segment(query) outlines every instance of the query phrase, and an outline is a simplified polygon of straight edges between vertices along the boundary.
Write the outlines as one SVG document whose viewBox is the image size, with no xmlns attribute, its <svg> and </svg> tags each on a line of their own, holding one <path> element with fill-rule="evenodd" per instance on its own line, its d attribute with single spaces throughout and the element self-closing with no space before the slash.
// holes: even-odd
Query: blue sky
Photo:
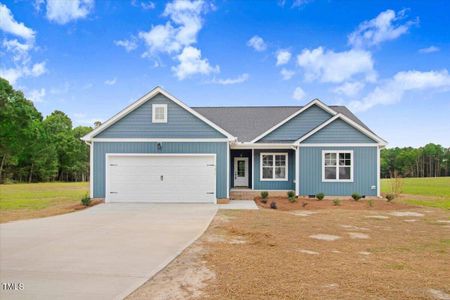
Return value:
<svg viewBox="0 0 450 300">
<path fill-rule="evenodd" d="M 75 125 L 91 125 L 96 120 L 105 120 L 159 84 L 190 106 L 273 105 L 302 105 L 317 97 L 328 104 L 346 105 L 373 130 L 389 142 L 389 146 L 420 146 L 432 141 L 450 147 L 450 22 L 448 16 L 450 1 L 325 1 L 315 0 L 255 1 L 131 1 L 58 0 L 14 1 L 0 1 L 0 76 L 8 78 L 15 88 L 22 89 L 45 116 L 56 109 L 66 112 L 73 120 Z"/>
</svg>

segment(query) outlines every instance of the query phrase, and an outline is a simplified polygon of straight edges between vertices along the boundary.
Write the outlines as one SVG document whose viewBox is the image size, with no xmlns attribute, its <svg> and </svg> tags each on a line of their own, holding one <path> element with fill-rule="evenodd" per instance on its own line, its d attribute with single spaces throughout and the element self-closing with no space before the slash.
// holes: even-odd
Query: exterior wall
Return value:
<svg viewBox="0 0 450 300">
<path fill-rule="evenodd" d="M 298 139 L 302 136 L 327 120 L 332 116 L 324 110 L 316 105 L 314 105 L 309 108 L 298 115 L 269 134 L 258 142 L 281 141 L 294 141 Z"/>
<path fill-rule="evenodd" d="M 367 136 L 344 121 L 339 119 L 335 120 L 308 138 L 301 143 L 377 143 Z"/>
<path fill-rule="evenodd" d="M 94 155 L 93 176 L 94 180 L 93 187 L 93 198 L 105 198 L 105 173 L 106 169 L 105 165 L 106 153 L 216 153 L 216 198 L 227 198 L 227 151 L 229 151 L 227 142 L 185 142 L 181 143 L 171 142 L 163 142 L 161 150 L 157 150 L 157 143 L 153 142 L 94 142 Z M 170 190 L 167 194 L 170 195 Z"/>
<path fill-rule="evenodd" d="M 97 135 L 96 138 L 224 138 L 225 136 L 172 101 L 161 94 L 159 94 L 148 101 Z M 167 118 L 167 123 L 152 123 L 152 104 L 167 104 L 168 111 Z"/>
<path fill-rule="evenodd" d="M 234 187 L 234 158 L 237 157 L 247 157 L 249 158 L 248 163 L 248 169 L 249 167 L 248 174 L 249 183 L 248 185 L 250 189 L 252 186 L 252 151 L 250 150 L 230 150 L 230 187 Z"/>
<path fill-rule="evenodd" d="M 322 192 L 327 196 L 348 196 L 355 192 L 362 195 L 373 196 L 377 196 L 377 146 L 359 147 L 330 147 L 322 146 L 320 147 L 300 147 L 299 154 L 300 171 L 299 192 L 300 195 L 313 195 Z M 353 150 L 353 166 L 354 170 L 353 177 L 353 182 L 322 182 L 322 150 Z M 374 185 L 375 189 L 371 188 Z"/>
<path fill-rule="evenodd" d="M 295 151 L 291 150 L 283 149 L 254 149 L 254 190 L 295 190 L 295 185 L 294 181 L 295 175 Z M 288 181 L 260 181 L 260 154 L 265 152 L 278 153 L 288 153 Z"/>
</svg>

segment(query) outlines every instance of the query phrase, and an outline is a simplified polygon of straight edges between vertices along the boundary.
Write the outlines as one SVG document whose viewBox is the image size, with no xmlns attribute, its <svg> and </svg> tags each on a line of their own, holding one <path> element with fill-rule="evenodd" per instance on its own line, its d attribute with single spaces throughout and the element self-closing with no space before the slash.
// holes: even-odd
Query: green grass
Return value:
<svg viewBox="0 0 450 300">
<path fill-rule="evenodd" d="M 41 210 L 55 205 L 64 204 L 76 204 L 80 202 L 81 197 L 89 191 L 89 183 L 83 182 L 72 182 L 68 183 L 58 182 L 54 182 L 50 183 L 15 184 L 0 184 L 0 210 L 4 211 L 13 210 Z"/>
<path fill-rule="evenodd" d="M 408 204 L 432 207 L 441 208 L 450 210 L 450 177 L 440 177 L 434 178 L 402 178 L 403 184 L 401 193 L 410 195 L 412 196 L 404 200 Z M 383 193 L 387 193 L 391 192 L 391 179 L 381 179 L 381 189 Z M 424 196 L 428 198 L 419 197 L 421 196 Z"/>
</svg>

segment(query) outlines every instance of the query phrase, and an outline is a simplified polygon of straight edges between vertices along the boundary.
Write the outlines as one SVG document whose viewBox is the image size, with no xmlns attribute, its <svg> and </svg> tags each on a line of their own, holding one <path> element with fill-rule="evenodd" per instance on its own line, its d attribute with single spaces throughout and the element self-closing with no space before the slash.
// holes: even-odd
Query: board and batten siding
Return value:
<svg viewBox="0 0 450 300">
<path fill-rule="evenodd" d="M 216 198 L 227 198 L 227 160 L 228 142 L 161 142 L 161 148 L 159 151 L 156 142 L 94 142 L 94 159 L 93 172 L 94 176 L 93 189 L 93 197 L 98 198 L 105 198 L 105 170 L 106 172 L 105 162 L 107 153 L 157 153 L 161 154 L 168 153 L 212 153 L 216 154 Z M 170 191 L 167 191 L 168 197 L 170 197 Z"/>
<path fill-rule="evenodd" d="M 224 135 L 177 104 L 160 93 L 140 106 L 106 129 L 95 136 L 95 138 L 224 138 Z M 167 123 L 152 123 L 152 104 L 167 104 Z"/>
<path fill-rule="evenodd" d="M 340 119 L 335 120 L 308 138 L 301 143 L 376 143 L 376 142 L 360 131 L 348 124 L 344 121 Z"/>
<path fill-rule="evenodd" d="M 314 195 L 318 193 L 323 193 L 327 196 L 348 196 L 355 192 L 362 195 L 373 196 L 377 196 L 377 146 L 359 147 L 333 147 L 322 146 L 318 147 L 300 147 L 299 152 L 300 173 L 299 190 L 299 195 Z M 353 160 L 353 182 L 322 182 L 322 150 L 352 150 L 354 155 Z"/>
<path fill-rule="evenodd" d="M 267 149 L 262 150 L 256 149 L 254 151 L 254 190 L 295 190 L 295 185 L 294 181 L 295 177 L 295 151 L 290 149 L 289 150 L 283 149 Z M 260 156 L 261 153 L 288 153 L 288 181 L 261 181 L 260 178 L 260 163 L 261 165 Z"/>
<path fill-rule="evenodd" d="M 327 120 L 331 118 L 331 114 L 316 105 L 313 105 L 281 126 L 270 133 L 258 142 L 283 141 L 294 141 L 298 139 L 305 134 L 321 124 Z"/>
</svg>

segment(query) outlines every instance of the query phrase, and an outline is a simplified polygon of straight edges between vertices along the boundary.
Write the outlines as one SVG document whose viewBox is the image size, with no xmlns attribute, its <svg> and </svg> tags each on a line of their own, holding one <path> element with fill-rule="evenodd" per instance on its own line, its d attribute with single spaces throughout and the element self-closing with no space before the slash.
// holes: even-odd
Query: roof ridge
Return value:
<svg viewBox="0 0 450 300">
<path fill-rule="evenodd" d="M 253 106 L 249 105 L 247 106 L 243 105 L 245 106 L 191 106 L 191 108 L 300 108 L 304 107 L 304 105 L 300 105 L 296 106 L 295 105 L 277 106 L 273 106 L 269 105 L 265 106 Z M 328 107 L 343 107 L 348 108 L 344 105 L 328 105 Z"/>
</svg>

